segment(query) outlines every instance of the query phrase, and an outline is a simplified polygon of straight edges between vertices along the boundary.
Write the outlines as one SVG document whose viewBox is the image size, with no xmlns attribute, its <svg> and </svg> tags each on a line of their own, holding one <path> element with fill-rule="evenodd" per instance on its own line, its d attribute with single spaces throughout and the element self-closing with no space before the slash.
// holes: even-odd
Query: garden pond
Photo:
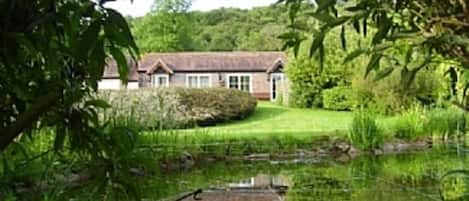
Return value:
<svg viewBox="0 0 469 201">
<path fill-rule="evenodd" d="M 459 146 L 447 146 L 434 147 L 430 150 L 422 152 L 393 155 L 369 156 L 361 156 L 351 160 L 344 161 L 331 158 L 300 158 L 276 160 L 248 161 L 208 161 L 198 164 L 189 170 L 162 172 L 147 182 L 144 188 L 146 200 L 228 200 L 289 200 L 294 201 L 298 200 L 339 201 L 351 200 L 356 201 L 416 201 L 447 200 L 469 200 L 469 175 L 464 171 L 469 169 L 469 153 Z M 179 199 L 198 189 L 202 189 L 202 193 L 182 199 Z"/>
</svg>

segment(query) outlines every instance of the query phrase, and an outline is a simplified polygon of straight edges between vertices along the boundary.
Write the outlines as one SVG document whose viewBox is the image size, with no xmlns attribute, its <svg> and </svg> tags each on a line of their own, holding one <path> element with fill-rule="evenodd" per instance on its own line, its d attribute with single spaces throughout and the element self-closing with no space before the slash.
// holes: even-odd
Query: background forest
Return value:
<svg viewBox="0 0 469 201">
<path fill-rule="evenodd" d="M 132 31 L 138 45 L 142 52 L 163 52 L 186 51 L 233 51 L 237 50 L 252 51 L 276 51 L 281 50 L 283 43 L 277 36 L 283 33 L 288 21 L 288 17 L 287 9 L 282 6 L 261 7 L 250 10 L 245 10 L 233 8 L 222 8 L 206 12 L 196 11 L 188 11 L 189 6 L 184 6 L 176 11 L 170 8 L 156 8 L 150 13 L 143 17 L 137 18 L 127 17 L 132 27 Z"/>
</svg>

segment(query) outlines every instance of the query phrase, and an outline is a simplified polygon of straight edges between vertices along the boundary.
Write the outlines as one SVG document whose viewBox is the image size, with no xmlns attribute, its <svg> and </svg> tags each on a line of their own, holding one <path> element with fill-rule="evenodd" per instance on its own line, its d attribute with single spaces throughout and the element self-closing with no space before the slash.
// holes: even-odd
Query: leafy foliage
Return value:
<svg viewBox="0 0 469 201">
<path fill-rule="evenodd" d="M 278 37 L 283 31 L 288 23 L 287 10 L 282 6 L 274 6 L 255 8 L 251 10 L 246 10 L 231 8 L 221 8 L 205 12 L 197 11 L 187 11 L 187 5 L 190 5 L 190 1 L 162 0 L 155 2 L 155 6 L 159 5 L 164 8 L 155 9 L 149 14 L 143 17 L 132 20 L 132 31 L 140 48 L 145 52 L 191 51 L 233 51 L 237 50 L 256 51 L 267 51 L 280 50 L 282 46 L 282 42 Z M 161 5 L 163 2 L 165 6 Z"/>
<path fill-rule="evenodd" d="M 432 134 L 439 134 L 444 138 L 451 137 L 459 135 L 464 135 L 467 129 L 466 116 L 460 109 L 454 108 L 449 108 L 447 109 L 437 109 L 430 111 L 428 115 L 428 119 L 424 127 L 426 131 Z"/>
<path fill-rule="evenodd" d="M 353 98 L 353 92 L 351 88 L 349 87 L 335 87 L 333 88 L 324 90 L 322 93 L 323 99 L 323 105 L 325 109 L 336 110 L 340 111 L 345 110 L 349 110 L 353 109 L 354 105 Z"/>
<path fill-rule="evenodd" d="M 436 68 L 432 68 L 421 70 L 412 83 L 407 86 L 402 85 L 401 80 L 402 75 L 398 72 L 394 72 L 378 81 L 371 77 L 363 78 L 363 74 L 366 66 L 357 69 L 351 79 L 351 86 L 354 93 L 353 100 L 355 107 L 362 107 L 373 108 L 377 113 L 389 115 L 403 112 L 417 105 L 433 107 L 443 100 L 441 97 L 444 93 L 443 79 L 441 73 L 436 72 Z M 377 73 L 372 71 L 371 75 L 375 75 Z"/>
<path fill-rule="evenodd" d="M 189 116 L 198 126 L 214 125 L 217 123 L 233 120 L 237 120 L 246 118 L 255 110 L 257 103 L 257 99 L 250 94 L 239 90 L 222 88 L 192 89 L 178 88 L 177 93 L 179 97 L 181 105 L 187 107 L 189 111 Z"/>
<path fill-rule="evenodd" d="M 140 49 L 144 52 L 160 52 L 192 50 L 193 46 L 191 36 L 193 32 L 192 26 L 193 22 L 187 11 L 191 4 L 191 2 L 186 0 L 156 0 L 154 4 L 152 12 L 144 17 L 133 21 L 133 26 L 132 31 L 135 36 L 136 41 Z"/>
<path fill-rule="evenodd" d="M 360 68 L 360 62 L 344 64 L 343 63 L 340 56 L 344 56 L 348 53 L 342 50 L 334 41 L 334 37 L 328 37 L 326 43 L 332 47 L 335 46 L 338 48 L 327 49 L 327 55 L 331 55 L 324 63 L 325 69 L 318 65 L 317 58 L 309 58 L 309 54 L 306 45 L 302 45 L 296 57 L 290 57 L 286 70 L 290 84 L 290 105 L 298 107 L 322 107 L 323 105 L 322 90 L 329 89 L 338 86 L 350 85 L 351 79 L 354 71 Z M 360 40 L 358 39 L 350 45 L 357 46 L 360 44 Z M 333 34 L 340 34 L 335 29 Z"/>
<path fill-rule="evenodd" d="M 93 126 L 97 124 L 95 109 L 102 106 L 91 102 L 80 104 L 82 98 L 97 89 L 97 81 L 101 79 L 105 64 L 105 60 L 108 55 L 112 55 L 118 64 L 119 72 L 123 81 L 127 79 L 128 66 L 124 55 L 129 54 L 135 59 L 138 54 L 138 50 L 125 20 L 119 13 L 112 9 L 103 7 L 104 0 L 99 4 L 89 1 L 77 1 L 73 0 L 45 1 L 4 1 L 0 3 L 2 27 L 0 55 L 0 91 L 3 95 L 0 99 L 0 117 L 2 124 L 0 128 L 0 150 L 4 149 L 10 143 L 21 133 L 39 126 L 53 125 L 57 127 L 57 149 L 62 146 L 65 133 L 69 135 L 74 141 L 73 145 L 81 146 L 87 143 L 80 136 L 92 135 Z M 41 118 L 41 124 L 36 124 Z"/>
<path fill-rule="evenodd" d="M 101 79 L 107 59 L 111 57 L 117 61 L 121 81 L 126 84 L 128 71 L 127 56 L 136 61 L 139 53 L 125 19 L 120 13 L 104 6 L 107 0 L 96 1 L 82 0 L 11 0 L 0 2 L 0 79 L 0 155 L 3 167 L 9 167 L 0 171 L 1 182 L 5 177 L 10 181 L 7 188 L 12 188 L 11 193 L 18 189 L 13 183 L 25 181 L 25 177 L 15 177 L 21 172 L 14 172 L 20 167 L 29 167 L 29 162 L 39 159 L 47 164 L 33 163 L 41 169 L 37 171 L 46 171 L 53 164 L 61 167 L 52 170 L 62 170 L 73 167 L 81 171 L 83 167 L 76 167 L 75 160 L 80 160 L 84 164 L 89 164 L 97 183 L 95 191 L 123 195 L 137 194 L 127 180 L 122 179 L 128 172 L 133 152 L 136 131 L 126 126 L 101 122 L 97 114 L 98 109 L 109 107 L 105 102 L 88 98 L 97 88 L 97 82 Z M 48 130 L 48 140 L 42 142 L 47 150 L 36 151 L 30 142 L 43 136 L 42 130 Z M 16 161 L 15 156 L 22 145 L 21 149 L 33 152 L 36 156 L 27 155 Z"/>
<path fill-rule="evenodd" d="M 157 130 L 183 128 L 212 125 L 221 122 L 245 118 L 253 112 L 257 104 L 256 99 L 248 93 L 230 89 L 220 88 L 194 89 L 196 88 L 160 88 L 156 89 L 149 89 L 113 91 L 104 91 L 99 93 L 98 97 L 103 99 L 114 106 L 103 111 L 104 119 L 110 122 L 118 122 L 119 124 L 134 125 L 133 127 L 149 130 L 155 129 Z"/>
<path fill-rule="evenodd" d="M 416 139 L 425 135 L 425 131 L 424 129 L 426 121 L 425 114 L 424 112 L 418 109 L 414 108 L 414 109 L 410 110 L 399 116 L 394 124 L 392 129 L 396 138 L 409 140 Z"/>
<path fill-rule="evenodd" d="M 313 33 L 314 40 L 310 48 L 311 56 L 316 55 L 320 57 L 319 62 L 323 63 L 325 57 L 324 50 L 327 46 L 324 45 L 324 36 L 336 27 L 341 27 L 340 42 L 343 48 L 347 48 L 346 31 L 345 27 L 352 27 L 358 33 L 364 36 L 371 35 L 370 48 L 357 48 L 344 60 L 349 61 L 362 54 L 368 54 L 370 58 L 365 72 L 366 76 L 372 71 L 378 72 L 374 75 L 379 79 L 388 75 L 395 69 L 400 69 L 402 83 L 407 86 L 412 82 L 419 71 L 433 62 L 440 62 L 442 58 L 458 61 L 460 67 L 469 65 L 467 45 L 469 33 L 469 24 L 467 2 L 463 1 L 415 1 L 409 0 L 397 1 L 364 0 L 352 1 L 320 0 L 315 3 L 305 0 L 278 0 L 289 7 L 291 29 L 289 33 L 293 36 L 285 38 L 287 46 L 297 50 L 302 41 L 297 36 L 302 32 Z M 299 28 L 303 18 L 317 20 L 320 24 L 312 31 L 306 31 Z M 376 31 L 370 32 L 368 27 L 376 27 Z M 309 11 L 306 11 L 300 7 L 309 7 Z"/>
</svg>

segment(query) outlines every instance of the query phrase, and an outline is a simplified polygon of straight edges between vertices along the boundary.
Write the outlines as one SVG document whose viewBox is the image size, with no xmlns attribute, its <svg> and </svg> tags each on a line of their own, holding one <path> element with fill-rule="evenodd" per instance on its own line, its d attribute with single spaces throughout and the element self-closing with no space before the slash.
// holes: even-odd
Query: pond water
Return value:
<svg viewBox="0 0 469 201">
<path fill-rule="evenodd" d="M 254 161 L 206 162 L 186 171 L 164 172 L 150 180 L 144 187 L 148 200 L 175 200 L 185 193 L 199 189 L 203 189 L 203 193 L 197 196 L 203 200 L 241 200 L 245 201 L 254 200 L 281 200 L 298 201 L 302 200 L 335 201 L 416 201 L 447 200 L 469 200 L 469 179 L 463 171 L 458 171 L 469 169 L 469 154 L 452 147 L 437 147 L 425 152 L 379 156 L 362 156 L 343 163 L 331 158 L 313 159 L 301 158 L 277 161 Z M 194 200 L 193 196 L 183 200 Z"/>
</svg>

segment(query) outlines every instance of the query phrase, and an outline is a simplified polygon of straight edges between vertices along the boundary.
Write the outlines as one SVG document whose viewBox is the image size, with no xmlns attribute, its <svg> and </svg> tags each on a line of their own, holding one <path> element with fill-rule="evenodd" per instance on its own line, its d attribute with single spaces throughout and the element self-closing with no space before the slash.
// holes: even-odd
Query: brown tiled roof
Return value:
<svg viewBox="0 0 469 201">
<path fill-rule="evenodd" d="M 285 62 L 287 56 L 282 52 L 186 52 L 182 53 L 153 53 L 145 55 L 142 58 L 139 65 L 139 71 L 148 72 L 149 69 L 153 68 L 158 61 L 163 61 L 173 72 L 243 72 L 266 72 L 274 66 L 277 65 L 279 60 Z"/>
<path fill-rule="evenodd" d="M 114 59 L 107 59 L 106 61 L 106 65 L 105 70 L 103 74 L 103 78 L 106 79 L 118 79 L 119 77 L 118 69 L 117 64 Z M 130 59 L 128 59 L 129 71 L 128 80 L 131 81 L 138 81 L 138 69 L 136 63 L 134 62 Z"/>
</svg>

